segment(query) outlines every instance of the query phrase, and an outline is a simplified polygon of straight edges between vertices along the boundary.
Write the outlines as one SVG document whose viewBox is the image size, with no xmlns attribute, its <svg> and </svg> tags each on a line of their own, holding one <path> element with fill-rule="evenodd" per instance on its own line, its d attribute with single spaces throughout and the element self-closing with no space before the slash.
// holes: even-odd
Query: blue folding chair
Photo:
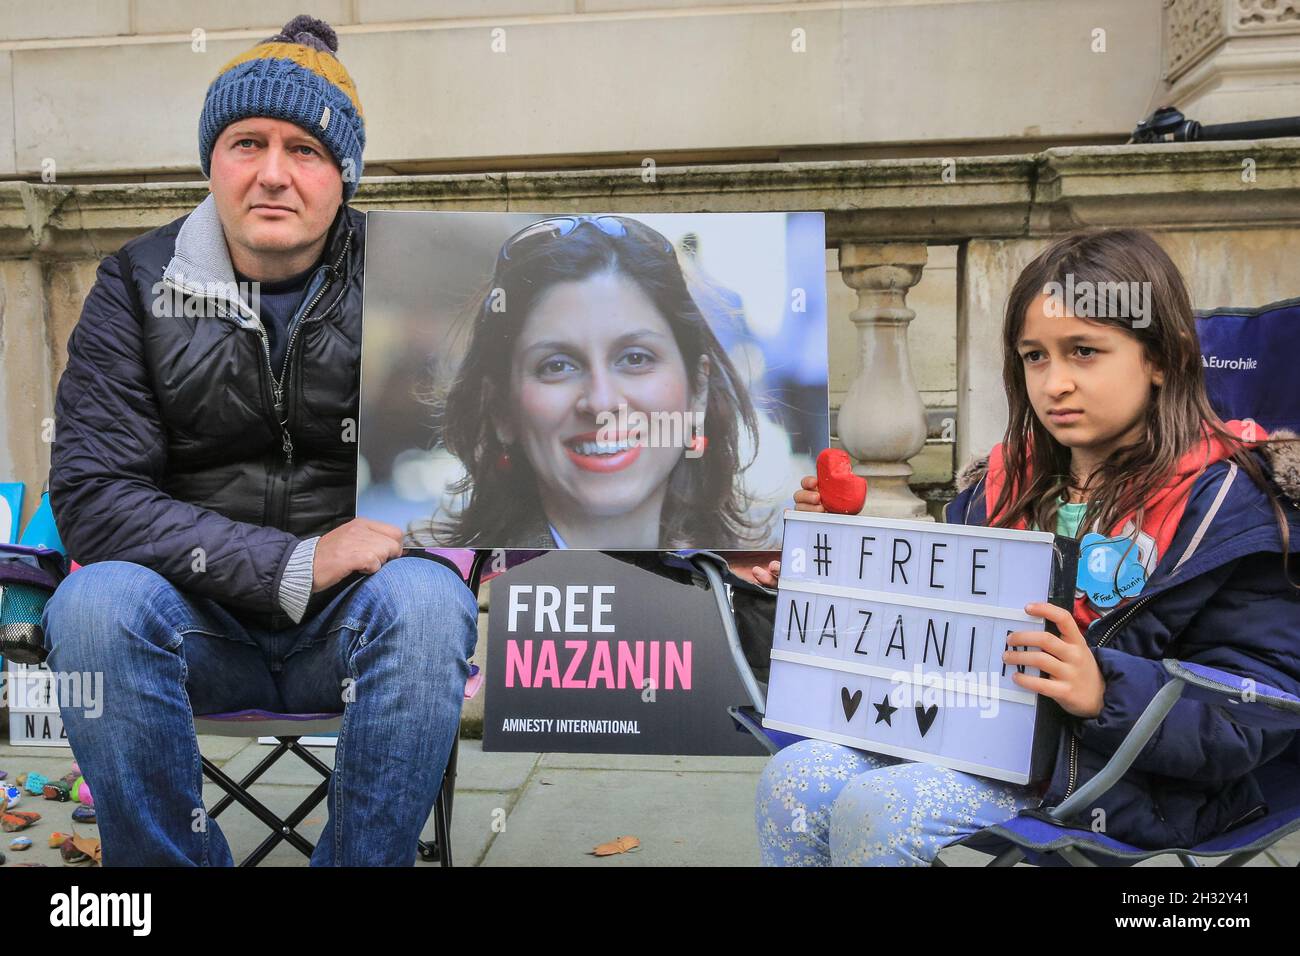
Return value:
<svg viewBox="0 0 1300 956">
<path fill-rule="evenodd" d="M 1194 846 L 1142 849 L 1088 829 L 1069 826 L 1065 822 L 1090 806 L 1123 776 L 1181 697 L 1225 709 L 1232 720 L 1244 726 L 1288 730 L 1300 730 L 1300 699 L 1280 690 L 1204 665 L 1167 659 L 1162 662 L 1171 679 L 1154 696 L 1103 770 L 1054 808 L 1039 808 L 1049 819 L 1022 814 L 1002 824 L 989 827 L 957 843 L 995 856 L 988 866 L 1011 866 L 1023 860 L 1036 865 L 1127 866 L 1158 855 L 1174 854 L 1185 867 L 1198 867 L 1197 857 L 1223 857 L 1218 866 L 1239 867 L 1300 828 L 1300 766 L 1297 743 L 1255 772 L 1268 807 L 1267 815 Z"/>
<path fill-rule="evenodd" d="M 1196 324 L 1208 397 L 1216 412 L 1225 420 L 1250 418 L 1270 431 L 1280 427 L 1300 429 L 1300 380 L 1294 373 L 1294 344 L 1300 328 L 1300 299 L 1289 299 L 1253 308 L 1219 308 L 1196 313 Z"/>
<path fill-rule="evenodd" d="M 1162 662 L 1172 679 L 1157 693 L 1102 771 L 1054 808 L 1041 807 L 951 844 L 964 846 L 993 856 L 987 866 L 1012 866 L 1022 861 L 1038 866 L 1127 866 L 1154 857 L 1172 854 L 1186 867 L 1198 867 L 1197 857 L 1222 857 L 1221 866 L 1239 867 L 1300 828 L 1300 736 L 1288 750 L 1255 772 L 1268 807 L 1267 815 L 1193 847 L 1140 848 L 1065 822 L 1090 806 L 1122 777 L 1182 696 L 1226 709 L 1236 723 L 1259 728 L 1300 730 L 1300 699 L 1281 690 L 1203 665 L 1168 659 Z M 750 701 L 728 709 L 739 730 L 750 732 L 772 754 L 804 738 L 763 727 L 766 688 L 757 680 L 746 656 L 728 595 L 733 589 L 756 587 L 731 574 L 724 559 L 707 551 L 665 558 L 665 563 L 678 567 L 688 565 L 698 573 L 697 583 L 714 593 L 722 629 L 734 662 Z M 934 866 L 947 866 L 939 858 Z"/>
</svg>

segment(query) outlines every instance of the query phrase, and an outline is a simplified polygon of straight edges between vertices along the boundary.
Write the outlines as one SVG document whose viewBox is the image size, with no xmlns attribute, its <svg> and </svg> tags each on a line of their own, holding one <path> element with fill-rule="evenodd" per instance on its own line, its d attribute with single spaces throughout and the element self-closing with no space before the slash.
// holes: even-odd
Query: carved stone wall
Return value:
<svg viewBox="0 0 1300 956">
<path fill-rule="evenodd" d="M 1163 79 L 1168 85 L 1161 92 L 1159 105 L 1174 105 L 1189 118 L 1207 125 L 1295 116 L 1300 110 L 1300 0 L 1165 0 L 1164 25 Z"/>
<path fill-rule="evenodd" d="M 1224 15 L 1225 0 L 1168 0 L 1165 13 L 1165 52 L 1164 77 L 1172 82 L 1226 39 L 1227 33 Z"/>
</svg>

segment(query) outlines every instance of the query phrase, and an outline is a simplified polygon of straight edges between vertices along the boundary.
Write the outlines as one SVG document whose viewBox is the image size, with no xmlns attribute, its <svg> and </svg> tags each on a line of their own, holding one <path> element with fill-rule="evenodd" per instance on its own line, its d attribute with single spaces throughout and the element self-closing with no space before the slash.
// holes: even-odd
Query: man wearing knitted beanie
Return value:
<svg viewBox="0 0 1300 956">
<path fill-rule="evenodd" d="M 57 391 L 49 498 L 69 556 L 80 564 L 49 600 L 43 621 L 51 669 L 101 681 L 95 698 L 61 703 L 67 735 L 93 794 L 106 865 L 230 865 L 233 857 L 220 828 L 205 810 L 193 715 L 238 713 L 343 714 L 328 795 L 329 819 L 312 856 L 313 865 L 412 864 L 455 738 L 476 630 L 477 601 L 455 572 L 434 560 L 403 555 L 399 528 L 353 516 L 356 477 L 364 217 L 347 206 L 361 173 L 366 128 L 356 88 L 337 57 L 338 37 L 327 24 L 302 15 L 222 68 L 208 89 L 199 124 L 200 156 L 211 194 L 186 217 L 135 239 L 104 259 L 68 344 L 68 361 Z"/>
</svg>

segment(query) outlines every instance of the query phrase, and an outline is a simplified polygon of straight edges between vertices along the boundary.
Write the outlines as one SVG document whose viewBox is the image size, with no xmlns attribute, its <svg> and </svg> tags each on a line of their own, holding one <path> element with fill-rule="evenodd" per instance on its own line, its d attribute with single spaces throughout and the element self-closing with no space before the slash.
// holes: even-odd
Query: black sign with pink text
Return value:
<svg viewBox="0 0 1300 956">
<path fill-rule="evenodd" d="M 726 708 L 746 702 L 745 691 L 733 665 L 712 596 L 700 588 L 676 582 L 599 552 L 557 551 L 494 578 L 491 587 L 483 750 L 492 751 L 706 755 L 761 755 L 765 750 L 747 733 L 737 730 Z"/>
</svg>

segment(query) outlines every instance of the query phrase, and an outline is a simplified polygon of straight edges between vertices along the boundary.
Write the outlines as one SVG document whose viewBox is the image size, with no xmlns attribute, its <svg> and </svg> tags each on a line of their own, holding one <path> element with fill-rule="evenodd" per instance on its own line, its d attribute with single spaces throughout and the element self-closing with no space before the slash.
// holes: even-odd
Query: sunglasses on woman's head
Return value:
<svg viewBox="0 0 1300 956">
<path fill-rule="evenodd" d="M 566 237 L 583 225 L 591 225 L 607 235 L 616 238 L 635 238 L 648 239 L 662 244 L 662 251 L 668 254 L 674 254 L 672 243 L 654 230 L 634 220 L 612 215 L 597 216 L 566 216 L 543 219 L 526 226 L 507 239 L 501 250 L 499 258 L 508 262 L 524 245 L 534 241 L 544 241 Z"/>
</svg>

